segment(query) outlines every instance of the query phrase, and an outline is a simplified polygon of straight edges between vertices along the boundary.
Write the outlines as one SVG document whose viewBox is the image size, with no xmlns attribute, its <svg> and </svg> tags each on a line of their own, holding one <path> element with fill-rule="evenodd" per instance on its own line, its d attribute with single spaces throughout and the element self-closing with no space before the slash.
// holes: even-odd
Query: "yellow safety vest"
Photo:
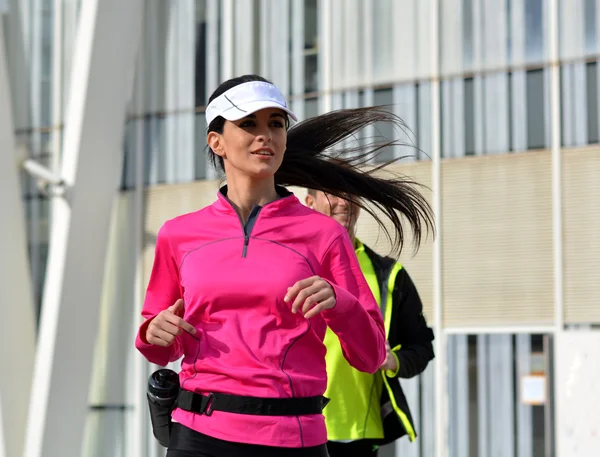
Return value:
<svg viewBox="0 0 600 457">
<path fill-rule="evenodd" d="M 378 376 L 361 372 L 351 367 L 344 357 L 338 337 L 328 328 L 324 340 L 327 350 L 326 359 L 328 378 L 328 385 L 325 396 L 331 399 L 324 411 L 329 440 L 334 441 L 369 439 L 382 439 L 384 434 L 380 408 L 381 395 L 384 385 L 388 393 L 393 407 L 408 433 L 409 439 L 413 442 L 416 436 L 411 423 L 396 403 L 390 384 L 385 373 L 380 371 Z M 383 307 L 386 335 L 388 334 L 392 315 L 392 294 L 398 272 L 403 268 L 396 262 L 387 280 L 387 291 L 381 291 L 373 265 L 361 242 L 356 239 L 356 252 L 362 272 L 380 308 L 382 307 L 382 292 L 385 293 Z"/>
</svg>

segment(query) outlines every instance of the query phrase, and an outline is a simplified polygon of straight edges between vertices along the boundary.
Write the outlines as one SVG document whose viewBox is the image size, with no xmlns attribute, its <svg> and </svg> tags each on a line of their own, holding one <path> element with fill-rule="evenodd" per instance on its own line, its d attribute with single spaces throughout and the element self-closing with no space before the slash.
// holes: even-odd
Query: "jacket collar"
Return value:
<svg viewBox="0 0 600 457">
<path fill-rule="evenodd" d="M 276 186 L 276 190 L 279 198 L 273 201 L 272 201 L 261 207 L 261 212 L 269 214 L 279 212 L 283 210 L 295 207 L 299 202 L 296 196 L 286 188 L 281 186 Z M 227 185 L 223 185 L 219 190 L 217 194 L 217 200 L 213 205 L 214 208 L 221 212 L 235 214 L 237 214 L 231 201 L 227 197 Z"/>
</svg>

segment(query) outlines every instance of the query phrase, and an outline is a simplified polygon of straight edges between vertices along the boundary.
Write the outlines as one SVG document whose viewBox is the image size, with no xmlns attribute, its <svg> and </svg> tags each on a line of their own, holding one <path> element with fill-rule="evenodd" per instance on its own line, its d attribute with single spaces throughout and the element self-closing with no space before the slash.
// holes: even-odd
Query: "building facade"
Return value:
<svg viewBox="0 0 600 457">
<path fill-rule="evenodd" d="M 142 29 L 131 64 L 134 81 L 127 90 L 122 137 L 117 138 L 120 183 L 111 212 L 105 252 L 97 334 L 93 346 L 93 368 L 83 444 L 86 456 L 161 455 L 149 432 L 143 389 L 151 368 L 134 352 L 133 337 L 152 260 L 155 234 L 166 219 L 213 202 L 220 178 L 207 163 L 204 110 L 209 96 L 222 80 L 248 73 L 259 73 L 280 87 L 301 119 L 336 109 L 386 104 L 407 123 L 409 130 L 397 133 L 385 126 L 375 126 L 365 135 L 400 139 L 405 145 L 390 146 L 380 158 L 406 157 L 393 167 L 425 185 L 438 219 L 437 238 L 428 240 L 415 255 L 407 246 L 401 259 L 421 292 L 428 320 L 435 329 L 437 358 L 421 377 L 402 383 L 416 417 L 420 437 L 415 444 L 402 441 L 382 452 L 403 457 L 542 457 L 559 454 L 555 367 L 558 336 L 569 332 L 597 330 L 600 319 L 600 123 L 599 110 L 600 2 L 589 0 L 144 0 L 136 13 Z M 29 158 L 60 174 L 70 146 L 67 133 L 82 82 L 77 63 L 86 0 L 0 0 L 16 153 L 19 160 Z M 39 180 L 22 171 L 21 178 L 32 292 L 38 333 L 46 323 L 41 317 L 50 292 L 46 292 L 52 229 L 58 221 L 50 195 L 39 188 Z M 360 220 L 359 237 L 382 254 L 389 246 L 375 223 L 366 216 Z M 542 399 L 529 400 L 523 384 L 541 375 L 547 386 Z M 96 70 L 113 76 L 123 70 L 107 60 Z M 91 115 L 90 128 L 103 127 L 110 119 Z"/>
</svg>

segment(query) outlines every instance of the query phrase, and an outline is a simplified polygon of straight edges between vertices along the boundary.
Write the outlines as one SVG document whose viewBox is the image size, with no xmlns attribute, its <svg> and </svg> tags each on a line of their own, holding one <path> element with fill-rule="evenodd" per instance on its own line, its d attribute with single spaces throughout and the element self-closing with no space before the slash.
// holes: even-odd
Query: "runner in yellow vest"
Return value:
<svg viewBox="0 0 600 457">
<path fill-rule="evenodd" d="M 360 209 L 346 200 L 310 190 L 305 200 L 308 206 L 333 218 L 346 227 L 355 244 L 356 252 L 363 273 L 383 312 L 388 341 L 388 356 L 379 373 L 372 375 L 360 372 L 351 367 L 345 359 L 337 337 L 329 329 L 326 335 L 328 386 L 325 396 L 332 399 L 324 411 L 328 433 L 328 450 L 331 457 L 376 457 L 378 447 L 393 441 L 406 434 L 412 442 L 416 437 L 414 423 L 398 378 L 411 378 L 423 372 L 434 355 L 432 343 L 434 334 L 428 326 L 422 313 L 422 304 L 415 286 L 404 268 L 392 258 L 380 256 L 356 239 L 356 224 Z"/>
</svg>

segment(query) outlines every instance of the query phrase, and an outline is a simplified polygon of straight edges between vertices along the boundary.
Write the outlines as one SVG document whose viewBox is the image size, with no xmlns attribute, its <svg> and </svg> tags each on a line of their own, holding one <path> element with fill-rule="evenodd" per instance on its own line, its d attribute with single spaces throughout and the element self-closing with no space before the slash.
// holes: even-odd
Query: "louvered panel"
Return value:
<svg viewBox="0 0 600 457">
<path fill-rule="evenodd" d="M 549 151 L 542 151 L 444 161 L 442 166 L 443 210 L 443 273 L 444 321 L 446 326 L 457 326 L 551 324 L 554 318 L 553 285 L 551 160 Z"/>
<path fill-rule="evenodd" d="M 145 237 L 144 250 L 144 285 L 148 282 L 153 263 L 156 236 L 158 231 L 165 221 L 180 215 L 198 210 L 212 203 L 216 200 L 220 182 L 215 180 L 213 181 L 198 181 L 189 183 L 170 185 L 153 186 L 146 191 Z"/>
<path fill-rule="evenodd" d="M 566 150 L 563 155 L 563 171 L 564 257 L 564 288 L 565 322 L 570 323 L 600 323 L 600 151 L 597 147 L 580 150 Z"/>
</svg>

